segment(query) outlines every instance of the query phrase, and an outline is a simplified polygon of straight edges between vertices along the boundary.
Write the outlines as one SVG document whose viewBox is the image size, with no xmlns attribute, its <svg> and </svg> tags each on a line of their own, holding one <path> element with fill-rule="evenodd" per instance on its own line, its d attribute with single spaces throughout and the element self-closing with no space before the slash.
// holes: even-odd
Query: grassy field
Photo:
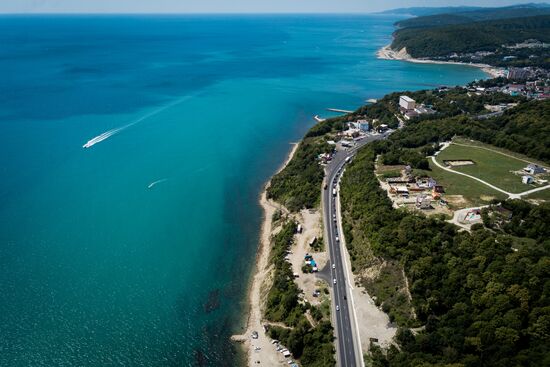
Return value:
<svg viewBox="0 0 550 367">
<path fill-rule="evenodd" d="M 526 185 L 521 182 L 521 176 L 517 175 L 511 172 L 521 170 L 528 164 L 525 161 L 515 157 L 505 155 L 496 151 L 491 151 L 472 144 L 467 146 L 452 144 L 437 156 L 437 161 L 443 165 L 445 160 L 472 160 L 476 164 L 459 167 L 455 167 L 454 170 L 474 176 L 483 180 L 506 191 L 513 193 L 520 193 L 536 187 L 532 185 Z"/>
<path fill-rule="evenodd" d="M 546 189 L 538 192 L 536 192 L 527 196 L 523 197 L 525 199 L 532 199 L 541 200 L 550 201 L 550 189 Z"/>
<path fill-rule="evenodd" d="M 547 164 L 541 161 L 535 160 L 528 157 L 524 155 L 488 144 L 473 140 L 459 137 L 458 137 L 454 139 L 453 138 L 453 142 L 463 145 L 468 145 L 476 147 L 488 149 L 508 155 L 514 157 L 523 162 L 527 165 L 529 163 L 534 163 L 540 166 L 547 166 Z"/>
<path fill-rule="evenodd" d="M 454 174 L 446 171 L 438 167 L 430 161 L 430 171 L 415 170 L 415 174 L 430 176 L 436 180 L 440 185 L 444 186 L 445 192 L 445 196 L 449 199 L 451 199 L 447 196 L 462 195 L 465 202 L 456 202 L 452 200 L 449 202 L 451 209 L 458 209 L 480 205 L 488 204 L 493 199 L 505 199 L 507 196 L 477 181 L 464 176 Z"/>
</svg>

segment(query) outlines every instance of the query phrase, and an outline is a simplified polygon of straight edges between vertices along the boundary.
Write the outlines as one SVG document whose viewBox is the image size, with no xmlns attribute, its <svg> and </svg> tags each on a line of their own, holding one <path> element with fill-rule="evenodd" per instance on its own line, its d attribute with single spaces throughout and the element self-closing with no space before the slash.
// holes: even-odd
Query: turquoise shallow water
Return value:
<svg viewBox="0 0 550 367">
<path fill-rule="evenodd" d="M 395 90 L 418 89 L 444 84 L 461 84 L 484 75 L 479 70 L 460 66 L 422 65 L 375 59 L 375 50 L 389 42 L 395 18 L 363 16 L 105 16 L 0 17 L 0 131 L 4 141 L 0 148 L 0 341 L 0 366 L 62 366 L 133 365 L 154 366 L 235 365 L 235 356 L 227 337 L 242 327 L 246 287 L 254 260 L 261 214 L 257 201 L 262 185 L 284 160 L 291 141 L 297 141 L 313 123 L 312 116 L 329 107 L 354 109 L 367 100 Z M 107 131 L 107 138 L 85 150 L 82 145 Z"/>
</svg>

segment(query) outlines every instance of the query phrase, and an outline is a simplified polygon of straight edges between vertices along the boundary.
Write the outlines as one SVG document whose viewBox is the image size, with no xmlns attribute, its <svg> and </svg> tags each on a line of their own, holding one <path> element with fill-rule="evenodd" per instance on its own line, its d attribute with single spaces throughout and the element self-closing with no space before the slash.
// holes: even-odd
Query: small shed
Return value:
<svg viewBox="0 0 550 367">
<path fill-rule="evenodd" d="M 433 187 L 433 192 L 436 193 L 444 193 L 445 191 L 444 192 L 444 187 L 441 185 L 436 185 L 434 186 Z"/>
</svg>

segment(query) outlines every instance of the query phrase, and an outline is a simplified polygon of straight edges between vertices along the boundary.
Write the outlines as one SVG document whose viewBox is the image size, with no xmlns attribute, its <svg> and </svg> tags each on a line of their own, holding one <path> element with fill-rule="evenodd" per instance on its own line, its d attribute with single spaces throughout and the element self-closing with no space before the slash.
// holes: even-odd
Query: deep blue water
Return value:
<svg viewBox="0 0 550 367">
<path fill-rule="evenodd" d="M 458 66 L 422 65 L 375 59 L 376 50 L 389 42 L 395 18 L 364 16 L 0 16 L 0 168 L 0 366 L 84 366 L 133 365 L 153 366 L 234 365 L 235 358 L 228 336 L 242 327 L 246 304 L 245 292 L 254 260 L 261 217 L 257 201 L 262 185 L 283 161 L 291 141 L 297 141 L 313 123 L 312 116 L 329 107 L 355 109 L 367 99 L 379 97 L 391 91 L 420 89 L 441 84 L 461 84 L 484 75 L 477 69 Z M 86 150 L 81 146 L 95 137 L 98 142 Z"/>
</svg>

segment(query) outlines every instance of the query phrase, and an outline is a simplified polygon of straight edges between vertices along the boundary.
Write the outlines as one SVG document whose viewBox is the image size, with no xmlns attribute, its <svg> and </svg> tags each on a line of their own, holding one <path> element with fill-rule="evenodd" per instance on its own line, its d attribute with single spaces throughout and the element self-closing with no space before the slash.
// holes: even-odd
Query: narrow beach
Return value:
<svg viewBox="0 0 550 367">
<path fill-rule="evenodd" d="M 387 60 L 397 60 L 423 64 L 439 64 L 456 65 L 469 66 L 479 68 L 484 72 L 490 76 L 494 78 L 498 77 L 503 76 L 504 70 L 500 68 L 491 66 L 487 64 L 473 63 L 468 63 L 448 61 L 441 61 L 425 59 L 418 59 L 414 58 L 407 53 L 406 48 L 399 51 L 392 50 L 390 45 L 386 45 L 377 51 L 377 58 Z"/>
<path fill-rule="evenodd" d="M 268 181 L 264 186 L 259 201 L 263 211 L 263 217 L 258 247 L 255 264 L 251 277 L 248 293 L 249 312 L 245 332 L 240 335 L 234 335 L 231 340 L 241 343 L 245 349 L 247 365 L 252 367 L 259 360 L 262 366 L 280 365 L 285 359 L 272 348 L 272 344 L 263 331 L 262 320 L 262 308 L 268 288 L 267 282 L 271 273 L 269 264 L 270 246 L 270 238 L 273 230 L 272 221 L 273 215 L 277 209 L 282 209 L 282 206 L 271 200 L 267 199 L 267 189 L 271 181 Z M 281 171 L 290 161 L 294 155 L 298 147 L 299 143 L 291 143 L 292 147 L 285 161 L 275 174 Z M 258 339 L 252 339 L 251 335 L 254 331 L 258 331 Z M 261 353 L 256 354 L 252 348 L 260 348 Z"/>
</svg>

